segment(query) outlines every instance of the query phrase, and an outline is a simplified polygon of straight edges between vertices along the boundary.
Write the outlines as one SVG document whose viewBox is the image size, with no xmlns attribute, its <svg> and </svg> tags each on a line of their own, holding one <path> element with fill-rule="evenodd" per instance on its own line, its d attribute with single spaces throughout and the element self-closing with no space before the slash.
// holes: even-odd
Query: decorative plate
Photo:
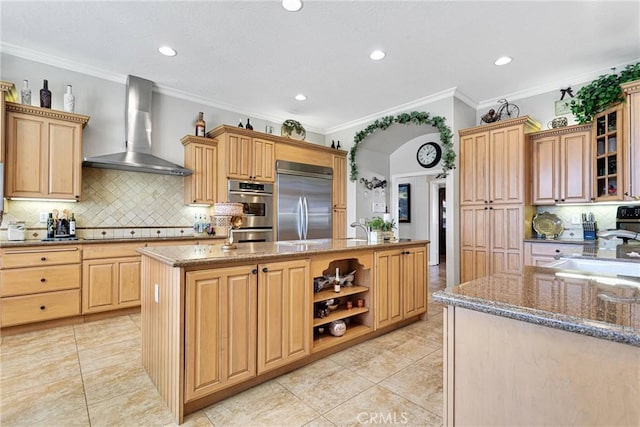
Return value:
<svg viewBox="0 0 640 427">
<path fill-rule="evenodd" d="M 543 212 L 535 215 L 533 219 L 533 228 L 539 235 L 543 236 L 547 239 L 553 239 L 560 235 L 564 229 L 562 220 L 556 215 L 548 212 Z"/>
<path fill-rule="evenodd" d="M 297 121 L 289 119 L 283 122 L 281 129 L 281 135 L 293 139 L 300 140 L 304 140 L 306 137 L 306 131 L 302 125 Z"/>
</svg>

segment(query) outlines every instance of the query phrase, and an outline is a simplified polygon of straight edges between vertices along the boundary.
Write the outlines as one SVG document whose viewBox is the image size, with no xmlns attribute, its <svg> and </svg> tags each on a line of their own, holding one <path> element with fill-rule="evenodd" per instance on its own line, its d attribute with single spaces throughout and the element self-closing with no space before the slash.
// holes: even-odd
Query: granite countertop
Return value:
<svg viewBox="0 0 640 427">
<path fill-rule="evenodd" d="M 283 256 L 306 256 L 334 252 L 346 252 L 361 249 L 375 248 L 380 249 L 388 249 L 410 245 L 426 244 L 430 241 L 405 239 L 375 243 L 370 243 L 363 239 L 320 239 L 316 240 L 250 243 L 237 243 L 237 249 L 224 251 L 221 244 L 207 245 L 184 245 L 141 248 L 137 251 L 174 267 L 188 267 L 206 265 L 212 265 L 229 262 L 240 261 L 259 261 L 271 259 Z"/>
<path fill-rule="evenodd" d="M 524 242 L 540 243 L 561 244 L 587 245 L 596 245 L 598 241 L 594 240 L 574 239 L 566 239 L 561 238 L 553 239 L 549 239 L 538 237 L 532 237 L 530 238 L 525 238 Z"/>
<path fill-rule="evenodd" d="M 20 247 L 66 245 L 117 243 L 132 243 L 139 242 L 142 244 L 150 242 L 165 242 L 176 241 L 176 242 L 197 240 L 201 241 L 210 240 L 213 242 L 219 242 L 227 237 L 213 236 L 204 236 L 188 235 L 186 236 L 162 237 L 121 238 L 101 238 L 93 239 L 57 240 L 26 240 L 20 241 L 0 240 L 0 248 L 13 248 Z"/>
<path fill-rule="evenodd" d="M 525 266 L 522 274 L 501 273 L 478 279 L 433 293 L 433 299 L 444 304 L 465 308 L 513 319 L 640 347 L 640 279 L 629 277 L 615 277 L 616 285 L 605 284 L 606 280 L 599 279 L 598 274 L 556 275 L 564 270 L 541 267 Z"/>
</svg>

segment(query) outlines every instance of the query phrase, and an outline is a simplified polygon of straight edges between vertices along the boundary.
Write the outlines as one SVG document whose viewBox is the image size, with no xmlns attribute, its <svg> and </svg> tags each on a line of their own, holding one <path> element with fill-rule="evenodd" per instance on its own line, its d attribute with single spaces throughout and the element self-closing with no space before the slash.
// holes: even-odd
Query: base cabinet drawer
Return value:
<svg viewBox="0 0 640 427">
<path fill-rule="evenodd" d="M 9 297 L 0 299 L 1 309 L 1 327 L 37 322 L 54 319 L 73 316 L 80 314 L 80 289 L 45 293 L 26 296 Z"/>
<path fill-rule="evenodd" d="M 80 264 L 71 265 L 53 266 L 45 268 L 28 268 L 4 270 L 0 270 L 0 296 L 4 297 L 11 296 L 25 295 L 69 289 L 80 289 L 81 269 Z"/>
<path fill-rule="evenodd" d="M 11 268 L 45 266 L 63 264 L 80 263 L 81 259 L 81 250 L 77 247 L 66 247 L 64 248 L 57 248 L 43 249 L 39 248 L 29 249 L 6 249 L 1 252 L 0 263 L 0 267 L 4 269 Z"/>
</svg>

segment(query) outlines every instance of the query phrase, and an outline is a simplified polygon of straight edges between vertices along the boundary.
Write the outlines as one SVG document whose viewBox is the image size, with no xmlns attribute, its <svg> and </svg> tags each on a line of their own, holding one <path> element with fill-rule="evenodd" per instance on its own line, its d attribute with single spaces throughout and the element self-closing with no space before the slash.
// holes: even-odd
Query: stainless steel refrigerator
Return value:
<svg viewBox="0 0 640 427">
<path fill-rule="evenodd" d="M 332 186 L 333 172 L 332 168 L 278 160 L 276 164 L 277 182 L 277 198 L 276 202 L 277 222 L 277 240 L 302 240 L 328 238 L 332 238 Z"/>
</svg>

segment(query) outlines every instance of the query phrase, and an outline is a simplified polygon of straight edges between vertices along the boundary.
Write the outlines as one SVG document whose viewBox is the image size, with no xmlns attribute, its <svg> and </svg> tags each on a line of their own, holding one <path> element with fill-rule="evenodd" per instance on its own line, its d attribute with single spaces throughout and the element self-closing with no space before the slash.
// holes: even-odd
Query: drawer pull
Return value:
<svg viewBox="0 0 640 427">
<path fill-rule="evenodd" d="M 263 267 L 265 268 L 262 268 L 262 272 L 267 273 L 268 272 L 268 268 L 267 267 Z"/>
<path fill-rule="evenodd" d="M 40 310 L 44 311 L 46 308 L 46 306 L 42 305 L 41 307 L 40 305 Z"/>
<path fill-rule="evenodd" d="M 43 283 L 46 282 L 46 278 L 41 278 L 40 281 L 41 282 Z"/>
<path fill-rule="evenodd" d="M 255 273 L 256 275 L 258 271 L 257 270 L 257 269 L 254 269 L 250 272 L 255 275 Z"/>
<path fill-rule="evenodd" d="M 42 262 L 46 261 L 46 257 L 41 257 L 41 261 L 44 261 Z"/>
</svg>

